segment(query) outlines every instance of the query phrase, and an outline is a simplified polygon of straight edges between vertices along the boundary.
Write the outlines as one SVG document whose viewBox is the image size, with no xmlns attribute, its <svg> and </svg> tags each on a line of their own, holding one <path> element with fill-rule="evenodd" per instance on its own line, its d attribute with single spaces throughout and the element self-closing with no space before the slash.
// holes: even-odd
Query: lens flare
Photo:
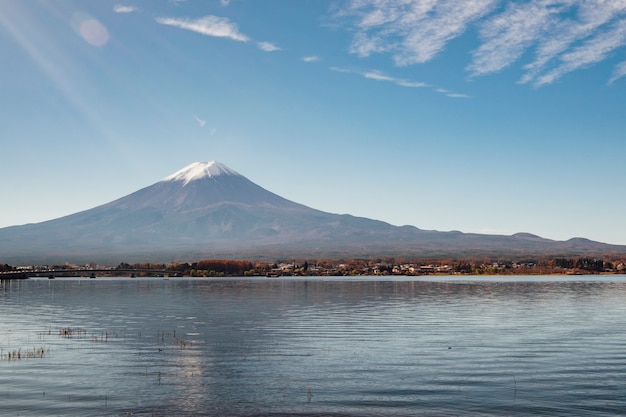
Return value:
<svg viewBox="0 0 626 417">
<path fill-rule="evenodd" d="M 75 13 L 72 19 L 72 25 L 77 33 L 88 43 L 91 45 L 100 47 L 106 45 L 109 40 L 109 33 L 106 27 L 101 22 L 89 15 L 84 13 Z"/>
</svg>

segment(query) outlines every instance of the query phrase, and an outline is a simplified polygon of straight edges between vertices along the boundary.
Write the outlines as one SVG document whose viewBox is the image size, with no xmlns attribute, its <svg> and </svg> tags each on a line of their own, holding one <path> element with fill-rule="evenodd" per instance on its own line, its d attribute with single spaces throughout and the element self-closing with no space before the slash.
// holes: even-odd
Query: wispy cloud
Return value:
<svg viewBox="0 0 626 417">
<path fill-rule="evenodd" d="M 229 5 L 230 4 L 230 0 L 220 0 L 220 4 L 225 7 Z"/>
<path fill-rule="evenodd" d="M 454 93 L 450 92 L 445 94 L 447 95 L 445 96 L 452 98 L 470 98 L 470 96 L 466 94 L 458 93 Z"/>
<path fill-rule="evenodd" d="M 611 84 L 621 78 L 625 76 L 626 76 L 626 61 L 623 61 L 616 66 L 611 78 L 608 83 Z"/>
<path fill-rule="evenodd" d="M 347 9 L 338 14 L 343 17 L 356 17 L 355 28 L 356 32 L 350 51 L 360 56 L 368 56 L 373 53 L 390 52 L 397 64 L 402 66 L 427 62 L 431 60 L 444 49 L 448 42 L 465 32 L 469 24 L 489 13 L 498 4 L 497 0 L 352 0 Z"/>
<path fill-rule="evenodd" d="M 300 59 L 304 62 L 306 62 L 308 63 L 320 61 L 320 58 L 317 56 L 305 56 Z"/>
<path fill-rule="evenodd" d="M 400 79 L 395 79 L 394 82 L 398 85 L 403 87 L 414 88 L 419 88 L 426 87 L 429 85 L 423 82 L 411 81 Z"/>
<path fill-rule="evenodd" d="M 333 67 L 328 68 L 332 71 L 342 73 L 356 73 L 360 74 L 360 72 L 353 70 L 348 69 L 340 67 L 333 66 Z"/>
<path fill-rule="evenodd" d="M 410 88 L 430 88 L 436 92 L 451 98 L 468 98 L 472 97 L 466 94 L 453 92 L 446 89 L 433 87 L 426 83 L 422 82 L 408 80 L 392 76 L 389 75 L 377 70 L 372 70 L 364 71 L 356 69 L 352 69 L 339 67 L 331 67 L 330 70 L 337 72 L 349 74 L 356 74 L 370 80 L 393 83 L 398 86 Z"/>
<path fill-rule="evenodd" d="M 531 57 L 521 68 L 520 84 L 528 83 L 537 87 L 552 83 L 569 73 L 606 60 L 616 50 L 625 46 L 626 0 L 535 0 L 502 2 L 497 0 L 351 0 L 336 15 L 349 23 L 353 36 L 350 51 L 358 56 L 365 57 L 378 53 L 389 53 L 398 66 L 428 63 L 444 51 L 449 42 L 465 33 L 471 25 L 478 29 L 480 44 L 472 53 L 466 68 L 471 77 L 487 75 L 501 71 L 524 58 Z M 618 65 L 610 82 L 622 76 L 623 67 Z"/>
<path fill-rule="evenodd" d="M 378 71 L 365 71 L 367 72 L 362 73 L 363 77 L 374 80 L 380 81 L 384 81 L 395 82 L 396 80 L 395 78 L 384 74 Z"/>
<path fill-rule="evenodd" d="M 113 9 L 115 13 L 132 13 L 138 10 L 139 9 L 135 6 L 131 6 L 116 4 Z"/>
<path fill-rule="evenodd" d="M 425 87 L 429 86 L 425 83 L 413 81 L 408 80 L 391 76 L 384 73 L 380 71 L 374 70 L 364 71 L 352 69 L 343 68 L 339 67 L 330 67 L 332 71 L 344 73 L 358 74 L 367 79 L 378 81 L 390 82 L 402 87 L 417 88 Z"/>
<path fill-rule="evenodd" d="M 475 75 L 482 75 L 497 71 L 515 62 L 530 48 L 535 48 L 535 59 L 523 67 L 526 71 L 520 79 L 520 83 L 530 83 L 537 87 L 552 83 L 568 73 L 604 60 L 610 52 L 626 44 L 621 27 L 626 21 L 626 1 L 616 0 L 585 1 L 581 0 L 534 0 L 523 4 L 512 4 L 503 12 L 490 18 L 481 26 L 481 36 L 485 41 L 473 54 L 474 61 L 467 67 Z"/>
<path fill-rule="evenodd" d="M 204 120 L 198 117 L 197 115 L 193 114 L 194 119 L 197 121 L 200 127 L 204 127 L 206 123 L 206 120 Z"/>
<path fill-rule="evenodd" d="M 207 36 L 228 38 L 237 41 L 246 42 L 251 39 L 239 31 L 238 25 L 234 23 L 227 18 L 210 15 L 197 19 L 165 18 L 157 18 L 156 21 L 161 24 L 177 27 L 187 30 L 193 31 Z"/>
<path fill-rule="evenodd" d="M 549 84 L 560 78 L 565 74 L 596 63 L 605 60 L 611 52 L 618 48 L 626 43 L 626 19 L 616 23 L 611 30 L 601 33 L 586 41 L 581 45 L 568 52 L 561 55 L 559 65 L 545 74 L 538 77 L 535 82 L 535 85 L 540 86 L 545 84 Z"/>
<path fill-rule="evenodd" d="M 466 94 L 465 94 L 453 92 L 446 89 L 440 88 L 436 88 L 435 91 L 444 95 L 451 98 L 469 98 L 472 97 Z"/>
<path fill-rule="evenodd" d="M 471 63 L 467 68 L 473 75 L 482 75 L 499 71 L 515 62 L 549 27 L 554 25 L 557 14 L 561 11 L 559 7 L 548 8 L 536 2 L 528 3 L 511 3 L 505 11 L 488 20 L 481 25 L 480 34 L 483 41 L 480 47 L 472 53 L 473 59 Z"/>
<path fill-rule="evenodd" d="M 272 52 L 281 50 L 281 48 L 272 43 L 268 42 L 257 42 L 257 44 L 258 48 L 264 51 L 268 52 Z"/>
<path fill-rule="evenodd" d="M 249 37 L 240 31 L 238 25 L 227 18 L 210 15 L 196 19 L 160 17 L 155 19 L 158 23 L 196 32 L 208 36 L 225 38 L 237 41 L 244 42 L 252 41 Z M 272 52 L 281 50 L 281 48 L 270 42 L 261 41 L 256 43 L 258 48 L 266 52 Z"/>
</svg>

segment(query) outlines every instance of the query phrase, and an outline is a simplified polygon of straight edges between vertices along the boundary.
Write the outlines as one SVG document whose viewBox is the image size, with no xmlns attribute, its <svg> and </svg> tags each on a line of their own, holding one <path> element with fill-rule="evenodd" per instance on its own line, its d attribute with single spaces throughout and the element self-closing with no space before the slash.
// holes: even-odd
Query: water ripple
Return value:
<svg viewBox="0 0 626 417">
<path fill-rule="evenodd" d="M 95 416 L 132 414 L 136 416 L 374 416 L 379 415 L 414 416 L 519 416 L 544 415 L 615 416 L 626 410 L 626 319 L 626 283 L 613 277 L 607 282 L 591 276 L 575 282 L 533 277 L 528 280 L 502 281 L 312 280 L 208 280 L 80 279 L 32 280 L 2 285 L 0 300 L 4 320 L 0 321 L 0 414 L 10 416 Z M 28 352 L 43 348 L 45 356 L 8 360 L 8 352 Z"/>
</svg>

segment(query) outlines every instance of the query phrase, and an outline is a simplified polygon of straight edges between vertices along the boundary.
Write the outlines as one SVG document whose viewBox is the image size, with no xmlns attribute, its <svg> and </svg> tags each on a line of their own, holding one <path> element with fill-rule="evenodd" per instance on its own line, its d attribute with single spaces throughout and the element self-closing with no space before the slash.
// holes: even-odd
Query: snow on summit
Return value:
<svg viewBox="0 0 626 417">
<path fill-rule="evenodd" d="M 196 162 L 191 164 L 169 176 L 163 179 L 162 181 L 183 181 L 183 186 L 187 185 L 189 182 L 205 178 L 210 178 L 225 175 L 239 175 L 238 173 L 232 170 L 223 164 L 215 161 L 211 161 L 207 162 Z"/>
</svg>

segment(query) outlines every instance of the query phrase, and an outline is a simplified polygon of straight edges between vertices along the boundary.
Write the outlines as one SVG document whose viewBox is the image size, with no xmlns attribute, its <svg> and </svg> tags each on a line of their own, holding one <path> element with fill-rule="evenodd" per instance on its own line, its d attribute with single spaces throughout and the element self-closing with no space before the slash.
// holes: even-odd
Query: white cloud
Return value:
<svg viewBox="0 0 626 417">
<path fill-rule="evenodd" d="M 522 62 L 520 83 L 528 83 L 538 87 L 554 82 L 566 74 L 603 61 L 614 51 L 626 45 L 622 27 L 626 22 L 626 0 L 531 0 L 503 2 L 496 0 L 349 0 L 344 8 L 337 13 L 337 17 L 349 22 L 352 39 L 350 52 L 361 57 L 384 53 L 389 54 L 398 66 L 428 63 L 444 50 L 450 41 L 461 36 L 473 25 L 478 29 L 480 44 L 472 53 L 466 69 L 471 76 L 482 76 L 501 71 L 527 57 L 527 62 Z M 610 82 L 622 76 L 623 66 L 618 66 Z"/>
<path fill-rule="evenodd" d="M 301 58 L 303 62 L 308 62 L 308 63 L 312 62 L 316 62 L 320 60 L 321 59 L 317 56 L 306 56 Z"/>
<path fill-rule="evenodd" d="M 466 94 L 456 93 L 446 93 L 446 96 L 452 98 L 470 98 L 470 96 Z"/>
<path fill-rule="evenodd" d="M 378 81 L 390 82 L 402 87 L 417 88 L 428 87 L 428 84 L 422 82 L 412 81 L 387 75 L 379 71 L 375 70 L 365 71 L 335 67 L 331 67 L 330 69 L 336 72 L 352 74 L 357 74 L 367 79 Z"/>
<path fill-rule="evenodd" d="M 238 26 L 227 18 L 209 15 L 198 19 L 163 18 L 157 18 L 156 21 L 161 24 L 177 27 L 184 29 L 189 30 L 205 35 L 215 37 L 222 37 L 238 41 L 246 42 L 250 40 L 247 36 L 239 31 Z"/>
<path fill-rule="evenodd" d="M 341 12 L 340 16 L 357 16 L 356 33 L 351 46 L 351 52 L 364 57 L 374 53 L 391 52 L 397 65 L 407 65 L 428 62 L 444 49 L 448 42 L 465 32 L 468 25 L 491 11 L 499 0 L 352 0 L 347 9 Z"/>
<path fill-rule="evenodd" d="M 330 70 L 335 72 L 344 73 L 354 73 L 358 71 L 356 71 L 339 67 L 333 66 L 334 67 L 330 67 Z"/>
<path fill-rule="evenodd" d="M 555 15 L 561 11 L 559 7 L 548 7 L 535 1 L 528 3 L 511 3 L 503 13 L 497 15 L 483 23 L 480 31 L 481 37 L 484 41 L 480 47 L 472 53 L 474 61 L 466 68 L 474 75 L 482 75 L 499 71 L 515 62 L 524 53 L 526 49 L 538 40 L 545 33 L 547 29 L 555 24 Z"/>
<path fill-rule="evenodd" d="M 448 97 L 453 98 L 469 98 L 472 97 L 466 94 L 456 93 L 446 89 L 442 88 L 435 88 L 434 90 L 438 93 L 444 94 Z"/>
<path fill-rule="evenodd" d="M 572 18 L 555 20 L 548 30 L 537 40 L 536 59 L 523 67 L 528 71 L 521 78 L 520 83 L 531 83 L 536 86 L 551 83 L 566 73 L 587 66 L 589 63 L 583 63 L 579 66 L 571 65 L 565 66 L 559 65 L 559 61 L 568 61 L 567 55 L 577 48 L 580 43 L 609 32 L 612 22 L 618 22 L 623 19 L 626 12 L 626 0 L 602 0 L 594 1 L 568 0 L 567 2 L 561 1 L 563 8 L 567 7 L 571 13 L 576 12 Z M 559 69 L 551 69 L 554 65 L 562 67 Z M 615 48 L 625 44 L 623 42 Z M 569 71 L 566 67 L 570 67 Z"/>
<path fill-rule="evenodd" d="M 199 33 L 208 36 L 226 38 L 243 42 L 247 42 L 251 40 L 248 36 L 239 31 L 238 25 L 227 18 L 210 15 L 196 19 L 159 17 L 155 20 L 161 24 L 177 27 Z M 270 52 L 281 50 L 281 48 L 270 42 L 256 42 L 257 47 L 263 51 Z"/>
<path fill-rule="evenodd" d="M 138 10 L 139 9 L 135 6 L 128 6 L 124 5 L 116 4 L 113 9 L 115 13 L 132 13 Z"/>
<path fill-rule="evenodd" d="M 220 4 L 225 7 L 229 5 L 230 4 L 230 0 L 220 0 Z"/>
<path fill-rule="evenodd" d="M 398 79 L 400 80 L 395 80 L 395 83 L 400 86 L 404 87 L 415 88 L 420 88 L 429 86 L 425 83 L 412 81 L 402 80 Z"/>
<path fill-rule="evenodd" d="M 625 76 L 626 76 L 626 61 L 623 61 L 616 66 L 612 76 L 610 80 L 609 79 L 609 84 L 611 84 L 617 80 Z"/>
<path fill-rule="evenodd" d="M 264 51 L 269 52 L 277 51 L 281 50 L 281 48 L 269 42 L 258 42 L 257 44 L 258 48 Z"/>
<path fill-rule="evenodd" d="M 448 42 L 465 32 L 469 24 L 488 13 L 496 4 L 498 0 L 462 0 L 439 1 L 434 11 L 434 16 L 425 20 L 421 19 L 415 22 L 411 22 L 410 31 L 403 41 L 401 54 L 395 57 L 396 62 L 401 65 L 406 65 L 426 62 L 434 58 L 438 53 L 442 51 Z"/>
<path fill-rule="evenodd" d="M 545 74 L 538 77 L 534 83 L 536 86 L 540 86 L 551 83 L 568 73 L 588 66 L 604 60 L 614 50 L 622 46 L 626 43 L 626 20 L 621 20 L 611 30 L 601 33 L 569 52 L 565 53 L 560 56 L 560 65 Z"/>
<path fill-rule="evenodd" d="M 206 123 L 206 120 L 200 119 L 197 115 L 193 114 L 194 119 L 197 121 L 200 127 L 204 127 Z"/>
<path fill-rule="evenodd" d="M 383 36 L 373 34 L 369 35 L 364 33 L 358 33 L 355 37 L 350 48 L 350 52 L 356 54 L 361 57 L 366 57 L 374 53 L 381 53 L 391 51 L 394 47 L 392 40 L 387 41 Z"/>
<path fill-rule="evenodd" d="M 378 71 L 369 71 L 362 73 L 363 77 L 379 81 L 388 81 L 395 82 L 396 80 L 395 78 L 384 74 Z"/>
</svg>

